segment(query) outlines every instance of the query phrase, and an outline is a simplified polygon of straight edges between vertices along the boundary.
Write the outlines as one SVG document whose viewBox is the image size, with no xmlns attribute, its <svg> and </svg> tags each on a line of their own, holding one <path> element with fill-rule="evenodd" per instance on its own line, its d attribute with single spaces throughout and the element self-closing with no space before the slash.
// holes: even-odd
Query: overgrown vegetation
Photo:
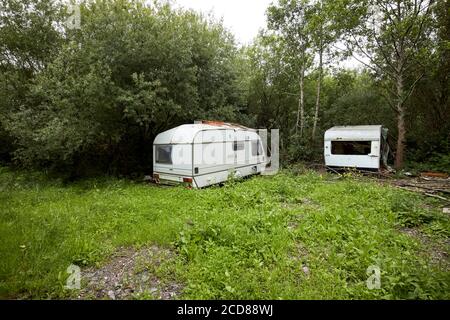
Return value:
<svg viewBox="0 0 450 320">
<path fill-rule="evenodd" d="M 436 1 L 286 0 L 275 1 L 267 10 L 268 24 L 251 45 L 241 47 L 220 22 L 188 10 L 175 9 L 165 2 L 118 0 L 80 0 L 80 28 L 69 28 L 65 23 L 70 15 L 66 1 L 40 0 L 3 0 L 0 4 L 0 162 L 64 173 L 72 179 L 103 174 L 124 175 L 151 173 L 152 143 L 155 135 L 174 126 L 202 119 L 231 121 L 258 128 L 280 129 L 282 162 L 321 160 L 323 131 L 335 125 L 382 124 L 389 128 L 393 150 L 406 148 L 406 161 L 412 166 L 422 163 L 424 168 L 448 169 L 449 135 L 449 0 Z M 351 55 L 364 62 L 359 70 L 343 69 L 341 62 Z M 401 158 L 397 151 L 398 167 L 403 165 Z"/>
<path fill-rule="evenodd" d="M 86 180 L 70 184 L 38 174 L 0 168 L 0 257 L 0 296 L 4 298 L 62 298 L 77 297 L 77 292 L 64 289 L 67 267 L 71 264 L 87 267 L 101 266 L 119 247 L 141 248 L 157 245 L 173 251 L 173 258 L 150 270 L 165 283 L 172 281 L 182 284 L 181 298 L 206 299 L 449 299 L 450 274 L 448 268 L 448 254 L 441 259 L 433 259 L 435 247 L 448 253 L 450 230 L 449 216 L 441 214 L 435 201 L 401 190 L 381 185 L 369 180 L 348 175 L 342 179 L 307 171 L 298 175 L 292 171 L 285 171 L 274 177 L 259 177 L 201 190 L 159 187 L 113 178 Z M 381 290 L 369 290 L 366 285 L 368 267 L 373 265 L 381 268 Z M 429 239 L 424 241 L 405 232 L 406 227 Z M 149 291 L 131 298 L 154 298 Z"/>
</svg>

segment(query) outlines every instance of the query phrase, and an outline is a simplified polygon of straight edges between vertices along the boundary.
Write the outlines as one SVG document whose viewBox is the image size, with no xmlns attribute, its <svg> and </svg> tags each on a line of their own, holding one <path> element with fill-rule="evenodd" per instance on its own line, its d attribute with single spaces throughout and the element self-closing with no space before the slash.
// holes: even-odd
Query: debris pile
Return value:
<svg viewBox="0 0 450 320">
<path fill-rule="evenodd" d="M 421 193 L 427 196 L 450 202 L 450 180 L 449 175 L 444 173 L 429 172 L 421 173 L 419 177 L 403 179 L 395 180 L 394 185 L 401 188 Z"/>
</svg>

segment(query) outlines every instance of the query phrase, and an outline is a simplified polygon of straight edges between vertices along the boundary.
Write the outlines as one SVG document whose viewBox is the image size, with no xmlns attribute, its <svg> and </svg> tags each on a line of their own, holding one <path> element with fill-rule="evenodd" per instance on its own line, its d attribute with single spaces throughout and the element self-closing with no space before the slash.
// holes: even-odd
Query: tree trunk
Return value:
<svg viewBox="0 0 450 320">
<path fill-rule="evenodd" d="M 405 125 L 404 112 L 403 107 L 400 111 L 399 109 L 398 118 L 398 122 L 397 124 L 398 130 L 397 147 L 395 163 L 395 168 L 398 170 L 403 168 L 404 157 L 405 141 L 406 132 Z"/>
<path fill-rule="evenodd" d="M 317 89 L 317 93 L 315 109 L 315 114 L 312 133 L 312 140 L 315 140 L 316 133 L 319 114 L 320 104 L 321 87 L 322 83 L 323 62 L 323 52 L 322 43 L 320 43 L 319 56 L 319 71 Z"/>
<path fill-rule="evenodd" d="M 403 77 L 400 73 L 397 78 L 397 84 L 396 82 L 397 92 L 397 113 L 398 111 L 397 120 L 397 127 L 398 131 L 397 146 L 395 162 L 395 168 L 398 170 L 403 168 L 404 161 L 405 141 L 406 137 L 405 116 L 405 110 L 403 102 L 404 89 L 403 86 Z"/>
<path fill-rule="evenodd" d="M 300 110 L 301 112 L 300 117 L 301 123 L 300 121 L 301 131 L 301 136 L 303 136 L 303 134 L 305 126 L 305 122 L 304 105 L 304 67 L 303 65 L 302 70 L 301 80 L 300 87 L 301 87 L 300 94 L 301 107 Z"/>
<path fill-rule="evenodd" d="M 304 69 L 304 65 L 301 66 L 300 77 L 300 92 L 298 110 L 297 115 L 296 132 L 297 134 L 298 130 L 299 124 L 300 126 L 300 135 L 302 138 L 304 131 L 305 120 L 304 117 L 304 73 L 305 73 Z"/>
</svg>

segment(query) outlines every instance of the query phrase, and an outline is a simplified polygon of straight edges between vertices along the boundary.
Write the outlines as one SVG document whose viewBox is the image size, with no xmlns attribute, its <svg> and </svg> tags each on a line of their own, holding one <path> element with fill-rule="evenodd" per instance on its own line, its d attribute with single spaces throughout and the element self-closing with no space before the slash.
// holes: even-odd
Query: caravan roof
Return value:
<svg viewBox="0 0 450 320">
<path fill-rule="evenodd" d="M 188 124 L 180 126 L 164 132 L 158 135 L 153 143 L 157 145 L 170 144 L 189 144 L 193 142 L 198 133 L 204 131 L 219 130 L 223 130 L 250 131 L 256 131 L 242 126 L 228 123 L 218 122 L 204 122 L 197 124 Z"/>
<path fill-rule="evenodd" d="M 334 141 L 338 140 L 349 141 L 373 141 L 380 140 L 382 131 L 382 125 L 364 125 L 362 126 L 337 126 L 330 129 L 325 132 L 325 141 Z"/>
</svg>

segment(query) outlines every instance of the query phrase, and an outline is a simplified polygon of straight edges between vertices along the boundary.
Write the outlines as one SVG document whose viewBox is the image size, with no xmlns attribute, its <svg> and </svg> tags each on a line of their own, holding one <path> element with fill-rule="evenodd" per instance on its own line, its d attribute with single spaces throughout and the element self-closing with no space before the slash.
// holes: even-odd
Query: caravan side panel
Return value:
<svg viewBox="0 0 450 320">
<path fill-rule="evenodd" d="M 198 187 L 202 187 L 227 181 L 231 174 L 241 177 L 259 173 L 263 171 L 265 165 L 264 161 L 265 157 L 262 146 L 262 142 L 256 132 L 236 130 L 212 130 L 200 134 L 194 139 L 195 143 L 193 147 L 194 153 L 193 157 L 194 161 L 194 179 Z M 259 150 L 252 152 L 252 148 L 259 148 Z"/>
<path fill-rule="evenodd" d="M 342 154 L 333 154 L 333 143 L 342 143 L 347 141 L 325 141 L 325 164 L 330 167 L 338 167 L 357 168 L 378 169 L 380 166 L 380 141 L 371 141 L 370 152 L 366 155 Z"/>
</svg>

